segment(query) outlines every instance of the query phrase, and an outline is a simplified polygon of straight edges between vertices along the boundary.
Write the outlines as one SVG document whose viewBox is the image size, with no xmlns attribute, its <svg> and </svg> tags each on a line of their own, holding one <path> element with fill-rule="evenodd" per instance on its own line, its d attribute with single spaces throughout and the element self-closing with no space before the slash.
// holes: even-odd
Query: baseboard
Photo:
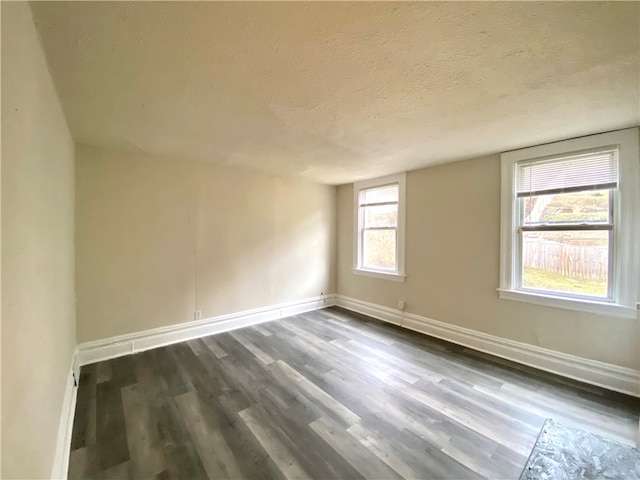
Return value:
<svg viewBox="0 0 640 480">
<path fill-rule="evenodd" d="M 640 371 L 559 352 L 528 344 L 506 339 L 413 314 L 344 296 L 337 295 L 337 306 L 406 328 L 489 354 L 586 383 L 640 398 Z"/>
<path fill-rule="evenodd" d="M 337 295 L 337 305 L 346 309 L 356 312 L 390 323 L 400 326 L 402 326 L 403 318 L 403 313 L 400 309 L 395 309 L 348 297 L 341 295 Z"/>
<path fill-rule="evenodd" d="M 84 365 L 131 354 L 167 345 L 249 326 L 335 305 L 336 301 L 336 294 L 330 294 L 323 297 L 314 297 L 231 314 L 218 316 L 200 320 L 123 335 L 86 343 L 78 345 L 79 364 Z"/>
<path fill-rule="evenodd" d="M 75 349 L 72 359 L 71 367 L 68 374 L 65 389 L 62 407 L 56 444 L 56 449 L 51 477 L 53 479 L 67 479 L 74 417 L 77 395 L 77 386 L 74 377 L 79 380 L 79 372 L 78 353 Z"/>
</svg>

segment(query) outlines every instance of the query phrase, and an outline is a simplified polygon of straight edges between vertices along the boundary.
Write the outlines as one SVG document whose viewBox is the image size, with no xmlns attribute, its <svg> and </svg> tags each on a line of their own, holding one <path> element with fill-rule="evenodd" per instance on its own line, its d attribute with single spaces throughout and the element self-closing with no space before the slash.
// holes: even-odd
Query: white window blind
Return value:
<svg viewBox="0 0 640 480">
<path fill-rule="evenodd" d="M 517 167 L 516 190 L 518 197 L 558 193 L 566 193 L 583 190 L 587 188 L 598 189 L 616 188 L 618 181 L 618 149 L 607 149 L 589 153 L 570 155 L 565 157 L 541 160 L 536 160 L 519 163 Z"/>
</svg>

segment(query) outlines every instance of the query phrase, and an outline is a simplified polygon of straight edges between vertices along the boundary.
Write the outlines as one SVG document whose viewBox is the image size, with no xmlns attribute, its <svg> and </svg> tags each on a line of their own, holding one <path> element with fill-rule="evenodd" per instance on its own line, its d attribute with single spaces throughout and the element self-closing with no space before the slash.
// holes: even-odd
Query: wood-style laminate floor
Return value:
<svg viewBox="0 0 640 480">
<path fill-rule="evenodd" d="M 456 478 L 518 478 L 546 418 L 553 418 L 632 445 L 636 438 L 639 407 L 635 401 L 507 362 L 335 308 L 314 312 L 82 367 L 70 457 L 70 478 L 261 478 Z"/>
</svg>

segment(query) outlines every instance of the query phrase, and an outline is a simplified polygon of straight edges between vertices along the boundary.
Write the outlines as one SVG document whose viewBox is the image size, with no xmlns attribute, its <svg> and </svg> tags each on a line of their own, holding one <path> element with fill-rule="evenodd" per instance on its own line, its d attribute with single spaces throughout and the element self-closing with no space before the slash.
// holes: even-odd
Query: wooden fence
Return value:
<svg viewBox="0 0 640 480">
<path fill-rule="evenodd" d="M 525 239 L 523 254 L 524 266 L 545 270 L 567 276 L 583 279 L 589 279 L 606 280 L 608 269 L 608 246 L 589 246 L 571 245 L 538 239 Z"/>
</svg>

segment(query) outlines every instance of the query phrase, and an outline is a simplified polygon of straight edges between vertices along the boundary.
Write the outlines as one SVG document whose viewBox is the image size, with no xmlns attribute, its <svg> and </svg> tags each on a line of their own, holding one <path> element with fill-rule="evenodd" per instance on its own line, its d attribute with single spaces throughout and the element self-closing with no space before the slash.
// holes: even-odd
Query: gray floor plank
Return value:
<svg viewBox="0 0 640 480">
<path fill-rule="evenodd" d="M 157 428 L 144 393 L 138 384 L 133 385 L 124 387 L 121 391 L 123 407 L 126 425 L 127 442 L 130 455 L 130 467 L 135 478 L 150 478 L 166 470 L 165 458 L 158 434 Z"/>
<path fill-rule="evenodd" d="M 385 479 L 404 478 L 378 458 L 371 455 L 369 451 L 353 436 L 343 429 L 342 427 L 329 417 L 322 417 L 310 424 L 311 428 L 322 437 L 324 441 L 335 449 L 337 453 L 347 460 L 363 477 L 370 479 Z"/>
<path fill-rule="evenodd" d="M 279 429 L 277 429 L 265 422 L 265 415 L 258 412 L 254 407 L 250 407 L 238 413 L 242 419 L 255 436 L 265 450 L 273 460 L 284 476 L 286 478 L 294 478 L 298 479 L 311 478 L 313 477 L 305 471 L 295 456 L 292 450 L 284 444 L 278 434 Z"/>
<path fill-rule="evenodd" d="M 153 478 L 158 479 L 267 478 L 517 478 L 546 418 L 550 417 L 631 445 L 635 440 L 640 401 L 511 363 L 333 307 L 82 367 L 72 437 L 68 478 Z"/>
<path fill-rule="evenodd" d="M 212 421 L 212 416 L 204 412 L 208 407 L 202 405 L 199 397 L 196 392 L 188 392 L 176 398 L 179 409 L 185 419 L 189 431 L 199 453 L 209 478 L 243 478 L 241 472 L 234 455 L 223 436 L 218 425 Z"/>
<path fill-rule="evenodd" d="M 122 385 L 115 380 L 97 384 L 96 403 L 96 447 L 95 452 L 102 470 L 106 470 L 128 461 L 129 455 L 121 393 Z"/>
</svg>

